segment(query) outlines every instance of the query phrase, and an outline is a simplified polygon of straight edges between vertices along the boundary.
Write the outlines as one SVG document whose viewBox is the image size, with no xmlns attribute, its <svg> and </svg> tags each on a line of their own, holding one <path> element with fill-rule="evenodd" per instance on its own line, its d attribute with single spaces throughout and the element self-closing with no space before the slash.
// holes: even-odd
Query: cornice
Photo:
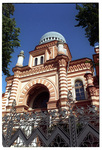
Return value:
<svg viewBox="0 0 102 150">
<path fill-rule="evenodd" d="M 33 56 L 33 57 L 45 54 L 46 49 L 50 55 L 50 52 L 51 54 L 49 47 L 47 47 L 40 49 L 36 49 L 28 53 Z"/>
<path fill-rule="evenodd" d="M 82 58 L 80 59 L 79 59 L 71 61 L 70 62 L 69 66 L 78 64 L 83 63 L 85 63 L 85 61 L 88 61 L 86 60 L 91 61 L 93 60 L 89 58 Z"/>
<path fill-rule="evenodd" d="M 34 55 L 35 57 L 35 53 L 37 55 L 41 54 L 39 55 L 43 54 L 44 54 L 44 53 L 47 48 L 46 46 L 45 48 L 41 49 L 36 50 L 38 49 L 36 49 L 32 51 L 29 52 L 30 55 L 31 53 L 32 57 Z"/>
<path fill-rule="evenodd" d="M 13 74 L 12 76 L 6 77 L 6 82 L 10 80 L 13 80 L 14 76 Z"/>
<path fill-rule="evenodd" d="M 18 67 L 20 66 L 15 66 L 12 70 L 13 72 L 17 71 L 21 71 L 21 72 L 26 70 L 30 70 L 31 68 L 28 66 Z"/>
<path fill-rule="evenodd" d="M 56 62 L 57 61 L 61 59 L 64 59 L 68 62 L 69 59 L 68 56 L 67 56 L 63 54 L 59 55 L 58 54 L 55 58 Z"/>
<path fill-rule="evenodd" d="M 53 41 L 39 45 L 38 44 L 35 48 L 35 50 L 42 49 L 43 48 L 52 46 L 57 44 L 57 42 L 59 41 L 55 40 Z"/>
</svg>

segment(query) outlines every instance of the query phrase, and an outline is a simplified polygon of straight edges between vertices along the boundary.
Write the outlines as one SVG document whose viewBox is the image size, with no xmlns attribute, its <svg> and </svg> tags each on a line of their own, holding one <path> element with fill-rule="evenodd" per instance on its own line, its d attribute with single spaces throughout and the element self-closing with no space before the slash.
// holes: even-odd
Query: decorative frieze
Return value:
<svg viewBox="0 0 102 150">
<path fill-rule="evenodd" d="M 76 64 L 69 66 L 68 73 L 75 72 L 75 71 L 79 71 L 89 69 L 91 69 L 91 67 L 90 63 L 87 63 L 83 62 L 85 63 L 80 64 L 82 63 L 78 64 L 76 62 Z"/>
<path fill-rule="evenodd" d="M 37 66 L 27 71 L 25 71 L 21 72 L 19 77 L 22 78 L 20 77 L 24 77 L 38 74 L 51 71 L 58 69 L 56 68 L 55 68 L 53 64 L 49 64 L 51 65 L 43 66 L 44 65 Z"/>
</svg>

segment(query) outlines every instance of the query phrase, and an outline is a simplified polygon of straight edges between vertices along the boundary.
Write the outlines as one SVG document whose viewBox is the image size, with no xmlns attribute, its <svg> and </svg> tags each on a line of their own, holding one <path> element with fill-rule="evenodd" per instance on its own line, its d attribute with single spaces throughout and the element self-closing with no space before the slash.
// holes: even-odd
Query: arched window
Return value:
<svg viewBox="0 0 102 150">
<path fill-rule="evenodd" d="M 85 98 L 84 89 L 82 81 L 78 80 L 75 82 L 75 88 L 76 98 L 77 102 L 79 100 L 84 100 Z"/>
<path fill-rule="evenodd" d="M 43 56 L 41 56 L 40 60 L 40 64 L 43 64 Z"/>
<path fill-rule="evenodd" d="M 38 58 L 35 58 L 35 66 L 36 66 L 38 62 Z"/>
</svg>

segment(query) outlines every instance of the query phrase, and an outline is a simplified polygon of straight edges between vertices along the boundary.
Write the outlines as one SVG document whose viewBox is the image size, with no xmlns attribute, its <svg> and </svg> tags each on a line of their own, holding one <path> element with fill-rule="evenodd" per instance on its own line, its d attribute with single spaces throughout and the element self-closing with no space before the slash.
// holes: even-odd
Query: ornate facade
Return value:
<svg viewBox="0 0 102 150">
<path fill-rule="evenodd" d="M 94 75 L 94 71 L 92 67 L 92 60 L 89 58 L 83 58 L 76 60 L 71 61 L 72 57 L 67 43 L 64 37 L 60 34 L 56 32 L 47 32 L 41 39 L 39 45 L 36 46 L 34 50 L 29 52 L 29 62 L 27 66 L 23 66 L 24 52 L 22 51 L 18 56 L 18 60 L 16 65 L 13 69 L 14 75 L 6 78 L 7 85 L 5 94 L 3 94 L 2 99 L 2 109 L 3 115 L 10 111 L 11 106 L 14 99 L 16 100 L 16 108 L 17 112 L 28 112 L 44 110 L 54 110 L 52 109 L 58 110 L 61 108 L 65 108 L 66 106 L 68 92 L 69 90 L 72 94 L 75 105 L 82 105 L 92 104 L 98 107 L 99 105 L 99 86 L 98 82 L 99 76 L 99 67 L 96 65 L 96 76 Z M 95 50 L 96 54 L 93 55 L 94 62 L 98 65 L 99 60 L 99 47 L 96 47 Z"/>
</svg>

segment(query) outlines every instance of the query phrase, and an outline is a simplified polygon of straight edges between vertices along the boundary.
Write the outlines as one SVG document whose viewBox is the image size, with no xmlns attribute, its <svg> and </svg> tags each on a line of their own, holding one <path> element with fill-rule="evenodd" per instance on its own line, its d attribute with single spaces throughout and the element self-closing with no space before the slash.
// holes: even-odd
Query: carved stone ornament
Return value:
<svg viewBox="0 0 102 150">
<path fill-rule="evenodd" d="M 88 88 L 90 96 L 96 96 L 96 88 L 92 86 Z"/>
<path fill-rule="evenodd" d="M 67 64 L 65 59 L 61 59 L 60 61 L 59 59 L 59 66 L 62 67 L 62 66 L 66 67 Z"/>
</svg>

